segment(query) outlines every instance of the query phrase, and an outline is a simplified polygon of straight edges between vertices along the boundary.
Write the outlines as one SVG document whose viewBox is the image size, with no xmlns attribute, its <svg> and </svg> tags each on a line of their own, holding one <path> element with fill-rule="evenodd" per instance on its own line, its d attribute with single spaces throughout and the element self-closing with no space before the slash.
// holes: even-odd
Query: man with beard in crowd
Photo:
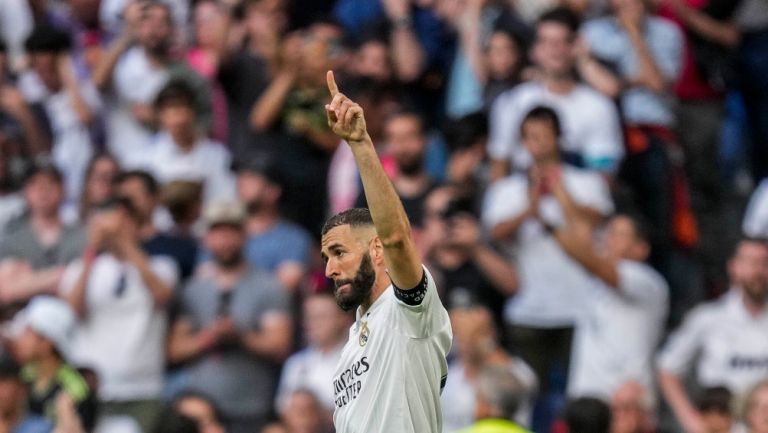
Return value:
<svg viewBox="0 0 768 433">
<path fill-rule="evenodd" d="M 245 212 L 237 202 L 214 202 L 204 211 L 204 219 L 208 227 L 204 243 L 213 260 L 201 266 L 182 292 L 180 303 L 180 316 L 173 326 L 169 343 L 169 357 L 172 362 L 190 362 L 187 372 L 186 389 L 207 394 L 222 411 L 228 432 L 235 433 L 258 431 L 266 423 L 271 412 L 280 364 L 291 353 L 292 321 L 288 311 L 288 300 L 277 281 L 269 275 L 250 266 L 245 260 L 243 250 L 245 240 L 244 231 Z"/>
</svg>

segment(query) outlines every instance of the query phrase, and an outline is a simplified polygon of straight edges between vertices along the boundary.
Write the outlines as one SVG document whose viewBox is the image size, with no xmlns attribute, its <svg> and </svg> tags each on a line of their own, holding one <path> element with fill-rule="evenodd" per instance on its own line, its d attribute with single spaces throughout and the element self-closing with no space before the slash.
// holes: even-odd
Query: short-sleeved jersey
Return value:
<svg viewBox="0 0 768 433">
<path fill-rule="evenodd" d="M 446 356 L 451 346 L 452 332 L 447 312 L 441 303 L 432 277 L 425 268 L 425 278 L 418 288 L 404 292 L 403 296 L 396 295 L 397 289 L 390 285 L 364 313 L 358 309 L 356 322 L 351 329 L 332 383 L 335 401 L 334 423 L 337 433 L 442 433 L 442 416 L 440 402 L 440 393 L 447 374 Z"/>
</svg>

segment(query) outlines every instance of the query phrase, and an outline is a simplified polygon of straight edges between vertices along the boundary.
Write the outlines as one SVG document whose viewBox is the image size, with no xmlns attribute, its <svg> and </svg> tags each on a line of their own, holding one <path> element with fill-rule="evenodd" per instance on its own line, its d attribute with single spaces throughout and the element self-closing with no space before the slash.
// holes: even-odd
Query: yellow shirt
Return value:
<svg viewBox="0 0 768 433">
<path fill-rule="evenodd" d="M 476 422 L 472 426 L 460 431 L 459 433 L 530 433 L 529 431 L 508 420 L 498 419 L 484 419 Z"/>
</svg>

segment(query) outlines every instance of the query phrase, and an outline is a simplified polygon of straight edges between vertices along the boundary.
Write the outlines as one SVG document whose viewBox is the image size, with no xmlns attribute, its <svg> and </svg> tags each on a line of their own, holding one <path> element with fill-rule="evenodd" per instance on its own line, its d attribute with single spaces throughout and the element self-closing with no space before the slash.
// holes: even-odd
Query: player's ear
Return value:
<svg viewBox="0 0 768 433">
<path fill-rule="evenodd" d="M 383 265 L 384 261 L 384 255 L 383 244 L 378 236 L 374 236 L 370 243 L 369 253 L 375 263 L 379 265 Z"/>
</svg>

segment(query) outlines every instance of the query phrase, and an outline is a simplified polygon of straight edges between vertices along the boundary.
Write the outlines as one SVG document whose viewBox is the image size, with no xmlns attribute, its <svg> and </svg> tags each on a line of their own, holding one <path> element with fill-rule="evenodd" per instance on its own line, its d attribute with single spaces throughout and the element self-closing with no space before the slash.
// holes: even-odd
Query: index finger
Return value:
<svg viewBox="0 0 768 433">
<path fill-rule="evenodd" d="M 333 71 L 329 70 L 327 73 L 327 84 L 331 97 L 333 97 L 337 94 L 339 93 L 338 87 L 335 81 L 334 75 Z"/>
</svg>

